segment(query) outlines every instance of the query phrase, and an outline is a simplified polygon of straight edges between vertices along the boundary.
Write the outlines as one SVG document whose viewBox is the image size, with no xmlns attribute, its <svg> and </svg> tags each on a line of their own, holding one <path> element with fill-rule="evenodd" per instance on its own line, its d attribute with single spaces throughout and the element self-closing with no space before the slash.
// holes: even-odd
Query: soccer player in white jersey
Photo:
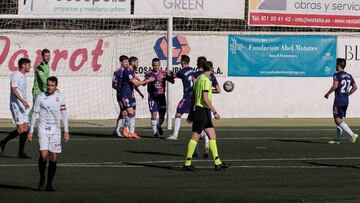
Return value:
<svg viewBox="0 0 360 203">
<path fill-rule="evenodd" d="M 62 152 L 61 141 L 61 131 L 60 120 L 61 118 L 64 126 L 64 139 L 66 143 L 69 139 L 68 120 L 64 98 L 64 97 L 57 89 L 58 79 L 52 76 L 47 79 L 47 91 L 39 94 L 35 101 L 33 114 L 31 122 L 31 128 L 28 135 L 28 140 L 32 141 L 35 123 L 39 115 L 38 138 L 40 150 L 40 155 L 38 163 L 40 178 L 38 186 L 38 191 L 55 191 L 52 184 L 56 172 L 57 158 L 57 154 Z M 48 178 L 46 188 L 44 187 L 45 181 L 45 176 L 46 164 L 49 156 Z"/>
<path fill-rule="evenodd" d="M 8 141 L 15 138 L 20 135 L 19 141 L 19 145 L 18 158 L 31 158 L 24 153 L 24 150 L 28 128 L 28 114 L 27 110 L 29 109 L 29 105 L 27 99 L 27 88 L 26 73 L 30 72 L 31 65 L 31 61 L 26 58 L 21 58 L 18 62 L 19 70 L 11 74 L 10 83 L 10 108 L 12 116 L 14 122 L 18 127 L 13 131 L 4 139 L 0 141 L 0 154 L 4 154 L 5 147 Z"/>
</svg>

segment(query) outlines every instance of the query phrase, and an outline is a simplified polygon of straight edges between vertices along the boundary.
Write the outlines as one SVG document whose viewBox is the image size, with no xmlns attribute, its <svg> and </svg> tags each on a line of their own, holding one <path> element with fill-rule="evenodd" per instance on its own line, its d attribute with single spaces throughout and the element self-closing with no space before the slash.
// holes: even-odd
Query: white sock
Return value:
<svg viewBox="0 0 360 203">
<path fill-rule="evenodd" d="M 130 122 L 131 118 L 127 116 L 125 116 L 124 123 L 123 122 L 124 128 L 129 128 L 130 124 Z"/>
<path fill-rule="evenodd" d="M 130 120 L 129 125 L 130 123 L 129 128 L 129 133 L 134 133 L 135 131 L 135 121 L 136 121 L 134 116 L 130 118 Z"/>
<path fill-rule="evenodd" d="M 209 138 L 205 132 L 205 148 L 209 148 Z"/>
<path fill-rule="evenodd" d="M 120 130 L 123 126 L 123 120 L 120 115 L 119 115 L 117 119 L 116 126 L 116 132 L 119 132 Z"/>
<path fill-rule="evenodd" d="M 179 130 L 181 126 L 181 118 L 175 118 L 174 133 L 173 135 L 177 138 L 178 136 Z"/>
<path fill-rule="evenodd" d="M 154 134 L 157 133 L 157 119 L 153 120 L 151 120 L 151 124 L 152 128 Z"/>
<path fill-rule="evenodd" d="M 342 122 L 342 124 L 341 122 L 339 126 L 348 134 L 352 137 L 354 133 L 352 131 L 349 127 L 345 122 Z"/>
<path fill-rule="evenodd" d="M 339 126 L 337 126 L 336 133 L 336 140 L 340 140 L 341 134 L 342 136 L 343 129 Z"/>
</svg>

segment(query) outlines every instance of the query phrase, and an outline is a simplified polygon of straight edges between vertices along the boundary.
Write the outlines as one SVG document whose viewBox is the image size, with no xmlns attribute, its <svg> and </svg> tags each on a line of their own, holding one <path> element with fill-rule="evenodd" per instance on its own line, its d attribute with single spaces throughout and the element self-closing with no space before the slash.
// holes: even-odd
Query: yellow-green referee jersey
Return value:
<svg viewBox="0 0 360 203">
<path fill-rule="evenodd" d="M 202 97 L 204 95 L 202 94 L 204 91 L 208 92 L 208 97 L 211 102 L 212 98 L 212 86 L 211 82 L 207 76 L 203 74 L 201 74 L 196 81 L 194 85 L 195 103 L 196 106 L 204 108 L 209 108 L 206 104 Z"/>
</svg>

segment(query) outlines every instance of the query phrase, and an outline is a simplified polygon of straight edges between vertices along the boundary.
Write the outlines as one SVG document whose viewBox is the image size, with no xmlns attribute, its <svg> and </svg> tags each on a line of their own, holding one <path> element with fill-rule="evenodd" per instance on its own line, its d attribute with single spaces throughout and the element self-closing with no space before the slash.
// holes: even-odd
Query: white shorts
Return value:
<svg viewBox="0 0 360 203">
<path fill-rule="evenodd" d="M 10 110 L 12 115 L 13 121 L 14 123 L 18 125 L 20 124 L 29 123 L 28 113 L 23 105 L 16 102 L 10 102 Z"/>
<path fill-rule="evenodd" d="M 61 133 L 60 128 L 58 131 L 52 134 L 49 134 L 42 130 L 42 131 L 43 132 L 39 131 L 38 138 L 40 151 L 47 150 L 54 153 L 60 153 L 62 152 L 61 141 Z"/>
</svg>

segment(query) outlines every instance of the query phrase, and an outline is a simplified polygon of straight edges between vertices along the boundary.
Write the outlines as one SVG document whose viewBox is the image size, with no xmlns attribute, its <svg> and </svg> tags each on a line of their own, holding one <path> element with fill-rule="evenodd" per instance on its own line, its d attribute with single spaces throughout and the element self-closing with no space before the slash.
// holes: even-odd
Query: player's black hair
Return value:
<svg viewBox="0 0 360 203">
<path fill-rule="evenodd" d="M 129 60 L 129 58 L 125 55 L 121 55 L 119 58 L 120 63 L 121 62 L 125 60 Z"/>
<path fill-rule="evenodd" d="M 182 55 L 181 58 L 181 63 L 183 63 L 185 65 L 189 65 L 190 61 L 190 57 L 186 55 Z"/>
<path fill-rule="evenodd" d="M 138 58 L 134 56 L 131 56 L 129 59 L 129 63 L 131 64 L 137 60 L 138 60 Z"/>
<path fill-rule="evenodd" d="M 30 59 L 26 58 L 20 58 L 18 62 L 18 66 L 20 70 L 22 68 L 24 64 L 31 63 Z"/>
<path fill-rule="evenodd" d="M 346 60 L 343 58 L 337 58 L 336 63 L 336 65 L 341 67 L 343 70 L 346 66 Z"/>
<path fill-rule="evenodd" d="M 44 58 L 44 57 L 46 53 L 50 53 L 50 50 L 46 49 L 43 49 L 41 53 L 42 57 Z"/>
<path fill-rule="evenodd" d="M 58 85 L 58 81 L 57 77 L 53 76 L 50 76 L 47 80 L 47 81 L 51 81 L 54 82 L 56 86 Z"/>
<path fill-rule="evenodd" d="M 213 67 L 213 63 L 210 61 L 206 61 L 206 62 L 203 68 L 203 71 L 211 71 Z"/>
<path fill-rule="evenodd" d="M 197 63 L 197 67 L 199 68 L 203 68 L 207 60 L 208 59 L 204 56 L 200 56 L 199 58 L 198 56 Z"/>
<path fill-rule="evenodd" d="M 160 59 L 158 58 L 153 58 L 152 61 L 152 63 L 156 62 L 160 62 Z"/>
</svg>

